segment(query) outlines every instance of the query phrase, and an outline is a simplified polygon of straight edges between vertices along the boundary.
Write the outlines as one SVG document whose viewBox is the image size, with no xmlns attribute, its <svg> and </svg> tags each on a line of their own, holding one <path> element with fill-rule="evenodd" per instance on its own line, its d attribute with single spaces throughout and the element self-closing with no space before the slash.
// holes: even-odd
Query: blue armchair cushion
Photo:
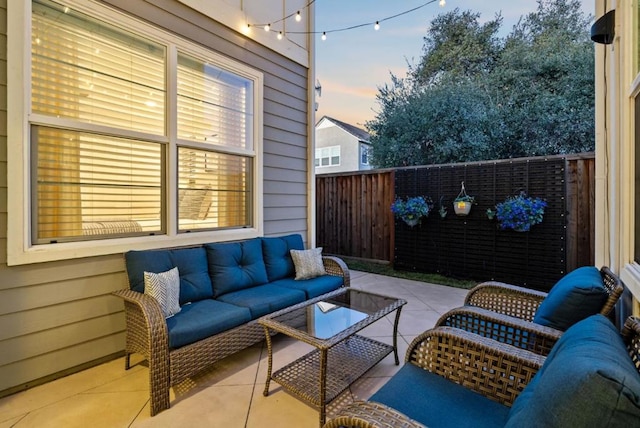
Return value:
<svg viewBox="0 0 640 428">
<path fill-rule="evenodd" d="M 265 262 L 268 278 L 270 282 L 280 279 L 291 277 L 295 277 L 295 270 L 293 261 L 289 250 L 304 250 L 304 245 L 301 235 L 297 234 L 293 234 L 279 237 L 272 237 L 262 238 L 262 244 Z"/>
<path fill-rule="evenodd" d="M 305 292 L 307 300 L 335 290 L 339 288 L 343 285 L 343 278 L 338 276 L 325 275 L 305 280 L 296 280 L 292 278 L 286 278 L 271 282 L 271 284 L 281 287 L 292 289 L 301 290 Z"/>
<path fill-rule="evenodd" d="M 640 419 L 640 375 L 632 362 L 619 333 L 610 321 L 604 316 L 597 314 L 577 323 L 565 332 L 550 353 L 542 367 L 515 401 L 511 409 L 507 427 L 567 427 L 571 426 L 598 427 L 623 427 L 638 426 Z"/>
<path fill-rule="evenodd" d="M 226 293 L 244 289 L 267 283 L 267 275 L 263 258 L 261 239 L 250 239 L 250 240 L 234 243 L 218 243 L 205 245 L 208 260 L 209 272 L 214 293 L 216 298 Z"/>
<path fill-rule="evenodd" d="M 211 299 L 206 299 L 182 306 L 181 311 L 172 317 L 167 319 L 167 323 L 169 340 L 169 347 L 173 349 L 181 347 L 241 325 L 251 320 L 251 314 L 248 308 L 239 307 Z"/>
<path fill-rule="evenodd" d="M 532 322 L 564 331 L 577 322 L 591 315 L 596 314 L 602 309 L 608 297 L 601 275 L 598 269 L 592 266 L 585 266 L 577 269 L 567 274 L 555 284 L 549 292 L 547 297 L 542 301 Z"/>
<path fill-rule="evenodd" d="M 179 272 L 180 282 L 179 305 L 213 297 L 213 292 L 207 266 L 207 257 L 204 247 L 197 248 L 187 248 L 163 250 L 128 251 L 125 255 L 126 268 L 131 289 L 143 293 L 144 291 L 144 272 L 161 273 L 177 267 Z"/>
<path fill-rule="evenodd" d="M 431 428 L 470 427 L 478 428 L 503 427 L 507 419 L 509 408 L 449 380 L 420 368 L 411 363 L 407 363 L 377 392 L 369 400 L 379 402 L 397 410 L 415 420 Z"/>
<path fill-rule="evenodd" d="M 251 311 L 252 320 L 288 306 L 303 302 L 306 298 L 304 291 L 279 287 L 269 283 L 259 287 L 255 287 L 232 292 L 222 295 L 218 300 L 234 305 L 247 308 Z"/>
</svg>

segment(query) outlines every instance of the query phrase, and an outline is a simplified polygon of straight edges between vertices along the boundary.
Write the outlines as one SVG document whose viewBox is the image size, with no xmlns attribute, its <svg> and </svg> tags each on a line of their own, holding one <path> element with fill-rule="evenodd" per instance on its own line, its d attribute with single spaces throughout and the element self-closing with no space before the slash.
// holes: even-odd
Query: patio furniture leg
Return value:
<svg viewBox="0 0 640 428">
<path fill-rule="evenodd" d="M 267 327 L 264 327 L 265 334 L 268 354 L 268 367 L 267 376 L 263 393 L 264 396 L 268 396 L 271 377 L 272 375 L 272 364 L 273 360 L 272 347 L 271 336 Z"/>
<path fill-rule="evenodd" d="M 326 387 L 327 365 L 327 361 L 328 349 L 322 348 L 320 351 L 320 357 L 319 390 L 319 397 L 320 407 L 319 424 L 320 428 L 322 428 L 326 420 Z"/>
<path fill-rule="evenodd" d="M 395 365 L 399 365 L 398 349 L 397 340 L 398 327 L 402 306 L 400 306 L 396 311 L 393 334 L 393 349 L 395 361 Z"/>
</svg>

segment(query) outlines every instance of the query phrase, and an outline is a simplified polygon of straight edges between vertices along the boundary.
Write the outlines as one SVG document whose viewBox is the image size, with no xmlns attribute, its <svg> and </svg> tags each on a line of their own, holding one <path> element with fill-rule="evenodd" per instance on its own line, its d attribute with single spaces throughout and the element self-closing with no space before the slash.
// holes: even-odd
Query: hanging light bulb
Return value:
<svg viewBox="0 0 640 428">
<path fill-rule="evenodd" d="M 442 7 L 444 7 L 446 4 L 446 0 L 440 0 L 439 2 L 439 6 Z"/>
<path fill-rule="evenodd" d="M 264 30 L 268 32 L 269 30 L 270 32 L 270 24 L 265 24 L 264 29 Z"/>
<path fill-rule="evenodd" d="M 302 18 L 301 15 L 300 11 L 298 11 L 295 17 L 296 22 L 300 22 Z"/>
<path fill-rule="evenodd" d="M 374 26 L 374 30 L 378 31 L 380 28 L 379 22 L 377 21 L 376 21 Z"/>
<path fill-rule="evenodd" d="M 277 36 L 278 41 L 279 40 L 282 40 L 283 36 L 283 33 L 284 32 L 280 31 Z"/>
<path fill-rule="evenodd" d="M 324 42 L 327 38 L 326 33 L 327 32 L 323 32 L 321 38 Z"/>
</svg>

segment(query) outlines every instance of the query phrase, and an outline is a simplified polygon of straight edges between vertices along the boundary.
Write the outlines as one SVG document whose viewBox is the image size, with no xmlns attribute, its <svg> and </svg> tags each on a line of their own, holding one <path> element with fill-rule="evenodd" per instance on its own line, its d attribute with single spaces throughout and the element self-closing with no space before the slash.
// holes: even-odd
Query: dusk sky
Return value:
<svg viewBox="0 0 640 428">
<path fill-rule="evenodd" d="M 380 29 L 375 32 L 373 25 L 347 31 L 331 32 L 333 30 L 378 21 L 425 4 L 429 0 L 316 0 L 316 31 L 327 31 L 327 39 L 322 41 L 319 34 L 316 39 L 316 76 L 321 83 L 322 89 L 316 120 L 326 115 L 364 129 L 365 121 L 372 120 L 378 107 L 375 98 L 379 87 L 390 82 L 390 72 L 399 77 L 405 77 L 409 64 L 417 63 L 422 54 L 423 39 L 433 18 L 456 8 L 480 13 L 481 20 L 489 20 L 501 13 L 503 20 L 501 36 L 508 35 L 520 17 L 536 10 L 538 3 L 534 0 L 446 0 L 445 7 L 440 7 L 437 0 L 411 13 L 380 23 Z M 582 0 L 583 11 L 594 16 L 596 0 Z"/>
</svg>

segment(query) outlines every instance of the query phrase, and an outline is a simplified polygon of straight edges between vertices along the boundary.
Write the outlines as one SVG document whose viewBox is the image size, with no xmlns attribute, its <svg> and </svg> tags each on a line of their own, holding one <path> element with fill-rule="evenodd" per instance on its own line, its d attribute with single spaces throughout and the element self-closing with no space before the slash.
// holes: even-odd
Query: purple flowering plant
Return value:
<svg viewBox="0 0 640 428">
<path fill-rule="evenodd" d="M 496 205 L 496 218 L 498 219 L 501 229 L 512 229 L 516 231 L 529 231 L 532 226 L 542 222 L 547 202 L 542 199 L 527 196 L 525 192 L 521 192 L 519 195 L 509 197 L 503 202 Z"/>
<path fill-rule="evenodd" d="M 427 217 L 432 207 L 432 203 L 430 197 L 417 196 L 415 197 L 409 197 L 405 199 L 399 198 L 396 199 L 391 206 L 391 210 L 397 218 L 400 218 L 408 223 L 417 222 L 422 217 Z"/>
</svg>

